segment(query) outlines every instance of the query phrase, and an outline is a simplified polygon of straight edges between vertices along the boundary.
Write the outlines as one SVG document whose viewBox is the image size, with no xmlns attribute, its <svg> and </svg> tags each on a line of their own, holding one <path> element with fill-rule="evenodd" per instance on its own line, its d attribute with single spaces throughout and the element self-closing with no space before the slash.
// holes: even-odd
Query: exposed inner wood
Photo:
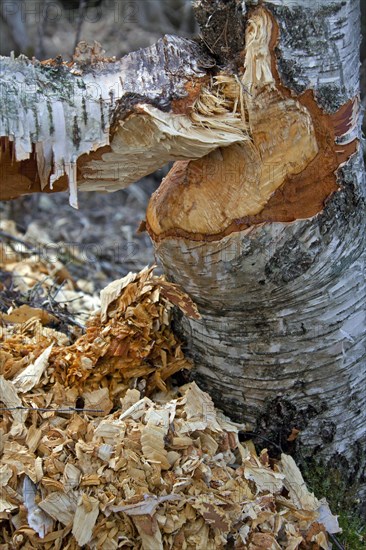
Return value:
<svg viewBox="0 0 366 550">
<path fill-rule="evenodd" d="M 206 239 L 213 240 L 256 223 L 279 221 L 290 221 L 313 216 L 322 210 L 327 199 L 338 189 L 335 170 L 357 150 L 356 140 L 341 145 L 336 143 L 337 138 L 345 136 L 355 120 L 354 111 L 357 107 L 356 99 L 347 103 L 334 115 L 325 114 L 317 104 L 311 89 L 296 98 L 281 82 L 277 71 L 274 49 L 278 39 L 278 27 L 270 13 L 262 7 L 253 11 L 247 26 L 244 71 L 241 80 L 244 91 L 243 98 L 246 129 L 249 133 L 250 141 L 219 149 L 200 159 L 176 163 L 150 201 L 147 213 L 147 227 L 152 237 L 157 240 L 170 236 L 182 236 L 197 240 Z"/>
<path fill-rule="evenodd" d="M 41 182 L 39 177 L 36 156 L 34 150 L 30 158 L 22 161 L 16 162 L 15 158 L 14 145 L 8 138 L 0 137 L 0 145 L 1 165 L 3 180 L 0 186 L 0 200 L 9 200 L 30 193 L 43 191 L 44 192 L 54 192 L 65 191 L 68 187 L 68 180 L 65 175 L 58 180 L 51 191 L 49 184 L 42 190 Z"/>
<path fill-rule="evenodd" d="M 356 124 L 357 100 L 351 100 L 334 115 L 328 115 L 319 108 L 310 90 L 296 97 L 282 84 L 277 71 L 275 51 L 279 33 L 276 21 L 268 11 L 261 7 L 252 11 L 246 29 L 243 75 L 217 71 L 214 59 L 207 59 L 196 43 L 174 37 L 166 37 L 150 48 L 129 55 L 117 62 L 98 57 L 98 50 L 90 52 L 92 68 L 84 69 L 84 63 L 47 62 L 40 64 L 21 58 L 17 60 L 2 58 L 6 101 L 12 99 L 11 109 L 2 110 L 0 199 L 4 200 L 35 192 L 70 190 L 70 203 L 77 207 L 77 189 L 114 191 L 127 186 L 172 160 L 178 161 L 150 203 L 147 215 L 147 226 L 154 238 L 180 234 L 195 239 L 218 239 L 223 235 L 264 221 L 289 221 L 312 216 L 322 210 L 328 197 L 338 189 L 335 171 L 356 150 L 357 142 L 350 139 L 350 131 Z M 14 74 L 21 81 L 38 82 L 42 85 L 25 99 L 14 84 Z M 60 87 L 54 97 L 44 92 L 52 83 Z M 99 99 L 90 94 L 97 82 L 101 94 Z M 121 85 L 113 91 L 117 80 Z"/>
<path fill-rule="evenodd" d="M 184 101 L 173 104 L 173 112 L 164 112 L 149 104 L 139 104 L 135 106 L 134 111 L 125 118 L 116 122 L 111 134 L 111 143 L 108 150 L 88 155 L 82 170 L 83 180 L 78 181 L 80 190 L 104 190 L 113 191 L 125 187 L 159 168 L 171 160 L 186 159 L 203 157 L 221 145 L 227 145 L 237 142 L 244 142 L 249 140 L 248 134 L 242 126 L 239 113 L 227 111 L 226 105 L 222 106 L 223 113 L 205 117 L 203 113 L 196 112 L 191 114 L 191 98 L 189 94 Z M 82 156 L 78 164 L 83 163 Z M 185 113 L 181 113 L 184 106 Z"/>
</svg>

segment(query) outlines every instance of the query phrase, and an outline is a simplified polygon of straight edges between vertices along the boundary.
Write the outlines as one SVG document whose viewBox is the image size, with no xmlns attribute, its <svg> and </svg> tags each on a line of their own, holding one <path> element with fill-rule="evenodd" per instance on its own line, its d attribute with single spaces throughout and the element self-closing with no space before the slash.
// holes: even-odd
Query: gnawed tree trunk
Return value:
<svg viewBox="0 0 366 550">
<path fill-rule="evenodd" d="M 360 495 L 365 492 L 366 388 L 365 178 L 361 155 L 354 139 L 359 133 L 359 126 L 352 123 L 351 110 L 357 117 L 359 12 L 357 1 L 325 3 L 291 2 L 291 7 L 284 7 L 282 2 L 272 2 L 250 13 L 246 29 L 244 71 L 241 80 L 246 89 L 245 106 L 252 141 L 246 145 L 233 145 L 200 160 L 176 164 L 149 205 L 147 221 L 158 254 L 169 277 L 183 287 L 197 303 L 202 314 L 202 320 L 182 319 L 177 324 L 186 339 L 196 364 L 196 379 L 233 418 L 251 420 L 254 430 L 286 448 L 296 449 L 304 457 L 316 455 L 360 482 Z M 294 428 L 301 431 L 296 443 L 288 441 Z M 205 41 L 214 43 L 214 37 L 209 34 Z"/>
<path fill-rule="evenodd" d="M 245 40 L 244 72 L 240 78 L 245 88 L 245 110 L 251 141 L 216 151 L 201 160 L 177 163 L 149 204 L 147 222 L 157 252 L 170 279 L 182 285 L 199 306 L 202 320 L 180 319 L 177 324 L 196 363 L 195 378 L 233 418 L 251 420 L 254 431 L 306 457 L 316 455 L 360 483 L 360 495 L 365 492 L 366 386 L 365 180 L 363 164 L 358 144 L 359 128 L 352 117 L 357 117 L 359 20 L 358 2 L 291 2 L 291 8 L 275 1 L 248 13 Z M 207 1 L 197 2 L 197 9 L 207 6 L 207 17 L 216 18 Z M 293 428 L 301 432 L 296 442 L 289 442 Z M 214 43 L 214 35 L 208 34 L 205 42 Z"/>
<path fill-rule="evenodd" d="M 172 159 L 179 159 L 149 204 L 146 225 L 168 276 L 180 285 L 196 300 L 203 318 L 199 320 L 177 319 L 177 329 L 183 334 L 196 365 L 195 377 L 230 416 L 251 421 L 253 429 L 307 457 L 315 454 L 359 481 L 361 495 L 365 488 L 366 392 L 365 178 L 359 143 L 360 133 L 358 90 L 359 0 L 335 1 L 275 0 L 254 7 L 255 2 L 196 0 L 195 11 L 202 30 L 202 43 L 167 37 L 151 48 L 129 55 L 118 62 L 102 59 L 96 51 L 80 52 L 69 66 L 54 61 L 41 65 L 22 60 L 2 60 L 7 101 L 0 120 L 3 145 L 2 167 L 4 198 L 38 190 L 66 188 L 68 179 L 72 203 L 76 205 L 76 189 L 119 189 Z M 33 98 L 22 93 L 20 83 L 38 85 Z M 96 96 L 84 92 L 95 86 Z M 293 429 L 301 431 L 295 443 Z"/>
</svg>

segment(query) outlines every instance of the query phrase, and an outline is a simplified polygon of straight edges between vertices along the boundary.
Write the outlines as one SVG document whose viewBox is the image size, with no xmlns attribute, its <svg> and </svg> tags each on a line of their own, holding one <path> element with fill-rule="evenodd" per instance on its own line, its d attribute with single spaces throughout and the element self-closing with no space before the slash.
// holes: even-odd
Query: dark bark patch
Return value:
<svg viewBox="0 0 366 550">
<path fill-rule="evenodd" d="M 335 111 L 341 107 L 347 100 L 346 92 L 344 85 L 340 88 L 333 84 L 324 84 L 318 86 L 314 93 L 317 101 L 319 105 L 321 105 L 323 110 L 330 113 Z"/>
<path fill-rule="evenodd" d="M 302 72 L 301 65 L 294 59 L 286 59 L 278 54 L 279 50 L 276 48 L 277 59 L 278 63 L 278 67 L 282 82 L 286 87 L 291 89 L 299 95 L 307 89 L 309 85 L 309 80 L 302 75 L 303 71 Z"/>
<path fill-rule="evenodd" d="M 323 442 L 326 443 L 331 443 L 334 439 L 336 432 L 336 426 L 334 422 L 328 421 L 323 421 L 320 426 L 320 434 Z"/>
<path fill-rule="evenodd" d="M 287 241 L 285 245 L 277 250 L 267 263 L 265 267 L 265 273 L 268 279 L 275 282 L 281 281 L 285 283 L 291 282 L 308 271 L 313 264 L 315 259 L 315 254 L 309 254 L 295 237 Z"/>
<path fill-rule="evenodd" d="M 324 23 L 323 18 L 314 19 L 314 15 L 312 11 L 301 7 L 292 7 L 290 8 L 281 6 L 281 8 L 275 9 L 273 10 L 276 15 L 281 10 L 280 16 L 275 18 L 280 22 L 281 29 L 281 33 L 288 44 L 294 49 L 298 49 L 305 50 L 309 55 L 313 55 L 314 49 L 314 45 L 318 44 L 318 37 L 324 33 Z"/>
<path fill-rule="evenodd" d="M 169 112 L 171 108 L 171 104 L 170 99 L 162 98 L 152 98 L 142 94 L 134 93 L 126 93 L 116 106 L 111 123 L 111 126 L 118 125 L 119 121 L 123 120 L 133 112 L 136 105 L 140 103 L 145 104 L 149 104 L 159 109 L 164 112 Z"/>
<path fill-rule="evenodd" d="M 320 402 L 318 407 L 311 405 L 305 407 L 301 406 L 297 407 L 294 402 L 281 395 L 267 402 L 264 410 L 258 418 L 255 432 L 262 436 L 266 436 L 272 444 L 266 445 L 269 451 L 272 456 L 278 456 L 279 447 L 285 453 L 296 455 L 300 445 L 301 439 L 301 432 L 305 430 L 310 421 L 326 410 L 326 406 L 325 402 Z M 294 428 L 300 432 L 300 437 L 296 439 L 290 438 Z M 330 438 L 331 428 L 324 425 L 325 432 Z M 260 444 L 259 437 L 258 444 Z"/>
<path fill-rule="evenodd" d="M 258 418 L 255 431 L 260 436 L 264 436 L 268 439 L 268 443 L 267 447 L 270 455 L 279 458 L 280 452 L 293 453 L 297 447 L 297 440 L 288 441 L 288 438 L 292 432 L 293 428 L 300 430 L 304 427 L 303 422 L 300 428 L 300 425 L 297 418 L 298 412 L 294 404 L 285 398 L 279 397 L 267 402 L 265 410 Z M 259 438 L 253 438 L 255 443 L 263 447 Z"/>
<path fill-rule="evenodd" d="M 341 183 L 341 189 L 328 200 L 325 208 L 318 218 L 318 226 L 323 241 L 327 243 L 333 238 L 335 233 L 342 236 L 351 230 L 353 233 L 356 226 L 358 232 L 364 233 L 365 229 L 366 215 L 366 201 L 362 189 L 358 185 L 357 179 L 355 179 L 355 174 L 362 173 L 363 167 L 359 155 L 352 157 L 349 163 L 338 170 L 338 178 Z"/>
<path fill-rule="evenodd" d="M 200 0 L 194 3 L 195 16 L 199 24 L 204 43 L 211 53 L 215 55 L 219 62 L 226 65 L 234 65 L 238 63 L 240 54 L 244 47 L 245 21 L 245 15 L 242 10 L 242 3 L 235 0 Z"/>
<path fill-rule="evenodd" d="M 77 116 L 74 117 L 73 130 L 73 141 L 74 145 L 78 148 L 80 144 L 81 140 L 79 125 L 78 121 Z"/>
<path fill-rule="evenodd" d="M 320 59 L 332 60 L 334 63 L 338 63 L 336 43 L 340 39 L 340 35 L 330 31 L 330 25 L 339 27 L 343 19 L 337 15 L 342 8 L 342 4 L 336 3 L 320 7 L 314 3 L 314 10 L 307 7 L 275 7 L 269 5 L 269 9 L 274 15 L 280 27 L 282 47 L 301 52 L 300 56 L 305 55 L 313 57 L 315 52 L 316 56 Z M 300 62 L 293 59 L 285 58 L 279 45 L 276 49 L 278 67 L 282 82 L 297 94 L 302 92 L 310 87 L 310 81 L 304 74 Z M 328 112 L 334 112 L 348 100 L 344 85 L 340 87 L 324 85 L 318 85 L 316 91 L 316 95 L 318 102 L 322 109 Z"/>
</svg>

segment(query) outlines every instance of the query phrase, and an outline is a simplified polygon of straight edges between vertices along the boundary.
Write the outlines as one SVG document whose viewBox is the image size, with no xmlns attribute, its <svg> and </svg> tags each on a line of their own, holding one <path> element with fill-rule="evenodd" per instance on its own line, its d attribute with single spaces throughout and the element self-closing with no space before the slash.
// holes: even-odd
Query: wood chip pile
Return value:
<svg viewBox="0 0 366 550">
<path fill-rule="evenodd" d="M 210 397 L 193 382 L 177 388 L 170 379 L 172 374 L 191 367 L 170 327 L 173 306 L 178 306 L 185 314 L 198 317 L 197 310 L 188 296 L 148 268 L 112 283 L 101 293 L 100 312 L 91 316 L 84 335 L 66 334 L 49 325 L 55 322 L 49 312 L 27 305 L 10 308 L 1 314 L 0 389 L 1 422 L 0 427 L 0 550 L 25 549 L 72 549 L 83 548 L 110 550 L 119 548 L 205 550 L 228 548 L 259 550 L 330 549 L 327 532 L 338 532 L 338 525 L 325 500 L 319 501 L 307 488 L 294 460 L 284 453 L 279 460 L 271 459 L 265 449 L 258 454 L 251 441 L 239 442 L 239 434 L 247 427 L 232 422 L 216 409 Z M 39 270 L 34 259 L 28 263 L 36 277 Z M 0 267 L 9 273 L 16 268 L 4 262 Z"/>
</svg>

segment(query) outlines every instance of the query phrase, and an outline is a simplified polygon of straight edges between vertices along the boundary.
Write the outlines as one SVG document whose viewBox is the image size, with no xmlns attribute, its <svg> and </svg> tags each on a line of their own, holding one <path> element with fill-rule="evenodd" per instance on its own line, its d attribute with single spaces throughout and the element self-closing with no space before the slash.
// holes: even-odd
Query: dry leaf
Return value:
<svg viewBox="0 0 366 550">
<path fill-rule="evenodd" d="M 288 436 L 287 441 L 291 442 L 292 441 L 296 440 L 300 432 L 298 429 L 293 427 L 290 435 Z"/>
</svg>

